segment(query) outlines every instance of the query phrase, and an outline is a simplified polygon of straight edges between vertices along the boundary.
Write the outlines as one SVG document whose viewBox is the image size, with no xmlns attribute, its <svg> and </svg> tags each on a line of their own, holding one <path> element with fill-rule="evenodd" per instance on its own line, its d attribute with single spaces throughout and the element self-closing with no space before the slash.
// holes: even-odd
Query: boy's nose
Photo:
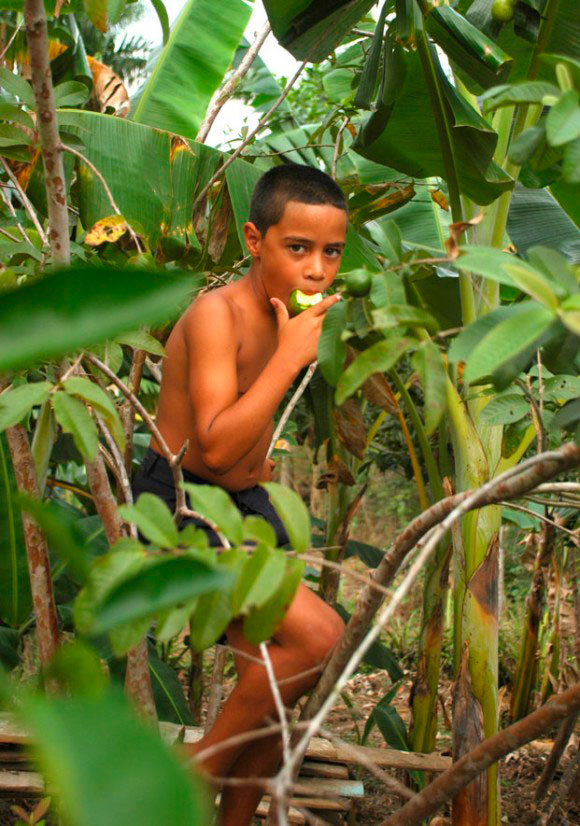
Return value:
<svg viewBox="0 0 580 826">
<path fill-rule="evenodd" d="M 321 257 L 317 256 L 312 256 L 308 262 L 305 271 L 305 277 L 311 280 L 318 281 L 323 280 L 325 276 L 324 269 L 324 265 Z"/>
</svg>

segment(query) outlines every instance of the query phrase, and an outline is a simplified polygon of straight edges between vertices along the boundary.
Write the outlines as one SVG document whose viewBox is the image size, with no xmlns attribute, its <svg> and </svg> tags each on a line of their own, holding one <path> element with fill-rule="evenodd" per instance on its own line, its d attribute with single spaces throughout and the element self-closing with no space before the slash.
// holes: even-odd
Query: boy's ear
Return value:
<svg viewBox="0 0 580 826">
<path fill-rule="evenodd" d="M 247 249 L 251 256 L 255 258 L 260 257 L 260 251 L 262 236 L 259 230 L 253 222 L 247 221 L 243 227 L 244 237 Z"/>
</svg>

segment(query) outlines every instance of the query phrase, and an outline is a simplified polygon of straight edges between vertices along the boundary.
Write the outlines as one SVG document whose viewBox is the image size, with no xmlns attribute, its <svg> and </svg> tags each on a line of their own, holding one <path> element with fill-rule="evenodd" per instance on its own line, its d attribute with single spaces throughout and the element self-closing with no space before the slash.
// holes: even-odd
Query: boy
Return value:
<svg viewBox="0 0 580 826">
<path fill-rule="evenodd" d="M 287 541 L 280 521 L 259 482 L 270 480 L 273 462 L 266 457 L 273 430 L 273 415 L 301 369 L 315 360 L 324 314 L 339 298 L 332 295 L 294 318 L 289 318 L 288 301 L 294 288 L 310 294 L 326 291 L 337 274 L 345 242 L 347 211 L 344 195 L 332 179 L 315 168 L 287 164 L 270 169 L 256 184 L 244 237 L 253 262 L 244 278 L 205 294 L 196 300 L 178 321 L 168 341 L 156 424 L 174 454 L 189 440 L 182 466 L 190 479 L 216 484 L 228 491 L 242 512 L 263 514 L 274 525 L 280 545 Z M 301 583 L 283 621 L 267 647 L 285 706 L 291 706 L 317 682 L 322 665 L 342 633 L 343 623 L 331 607 Z M 278 715 L 259 650 L 244 639 L 241 621 L 231 622 L 226 635 L 234 653 L 239 680 L 211 731 L 192 750 L 193 754 L 241 733 L 265 726 Z M 276 771 L 280 757 L 280 737 L 275 735 L 218 751 L 203 762 L 202 769 L 212 776 L 245 778 L 270 776 Z M 262 793 L 258 785 L 224 786 L 220 810 L 221 826 L 242 826 L 249 824 Z M 135 482 L 135 494 L 148 489 L 158 493 L 164 483 L 168 505 L 175 506 L 172 476 L 154 441 Z M 217 536 L 208 530 L 211 542 L 219 544 Z"/>
</svg>

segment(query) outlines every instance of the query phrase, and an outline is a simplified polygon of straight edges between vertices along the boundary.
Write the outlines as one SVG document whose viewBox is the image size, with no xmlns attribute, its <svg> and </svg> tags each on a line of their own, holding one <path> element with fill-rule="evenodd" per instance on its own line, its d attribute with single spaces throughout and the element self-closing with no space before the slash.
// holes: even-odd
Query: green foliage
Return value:
<svg viewBox="0 0 580 826">
<path fill-rule="evenodd" d="M 39 697 L 26 702 L 23 714 L 27 725 L 33 733 L 37 754 L 51 782 L 58 791 L 61 804 L 68 820 L 82 826 L 100 826 L 104 823 L 117 826 L 131 822 L 149 826 L 158 826 L 162 822 L 203 823 L 209 820 L 208 803 L 201 785 L 162 744 L 157 734 L 137 720 L 125 699 L 116 693 L 110 692 L 99 697 L 45 700 Z M 86 731 L 92 732 L 90 738 L 86 738 Z"/>
<path fill-rule="evenodd" d="M 164 321 L 176 312 L 176 308 L 191 291 L 191 280 L 184 275 L 174 275 L 126 270 L 120 272 L 109 268 L 80 266 L 70 270 L 48 275 L 35 283 L 2 295 L 0 303 L 0 370 L 4 371 L 28 365 L 37 361 L 51 359 L 90 345 L 144 322 Z"/>
</svg>

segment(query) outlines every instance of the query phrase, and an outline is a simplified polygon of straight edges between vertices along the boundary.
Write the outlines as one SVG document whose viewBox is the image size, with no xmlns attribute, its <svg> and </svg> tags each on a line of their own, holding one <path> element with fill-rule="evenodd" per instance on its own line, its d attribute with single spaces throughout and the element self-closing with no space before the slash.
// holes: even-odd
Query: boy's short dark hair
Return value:
<svg viewBox="0 0 580 826">
<path fill-rule="evenodd" d="M 263 236 L 269 227 L 279 222 L 283 214 L 287 201 L 294 201 L 307 204 L 328 204 L 348 212 L 346 199 L 341 189 L 329 175 L 313 167 L 295 164 L 284 164 L 268 170 L 256 183 L 252 196 L 249 219 L 258 229 Z"/>
</svg>

